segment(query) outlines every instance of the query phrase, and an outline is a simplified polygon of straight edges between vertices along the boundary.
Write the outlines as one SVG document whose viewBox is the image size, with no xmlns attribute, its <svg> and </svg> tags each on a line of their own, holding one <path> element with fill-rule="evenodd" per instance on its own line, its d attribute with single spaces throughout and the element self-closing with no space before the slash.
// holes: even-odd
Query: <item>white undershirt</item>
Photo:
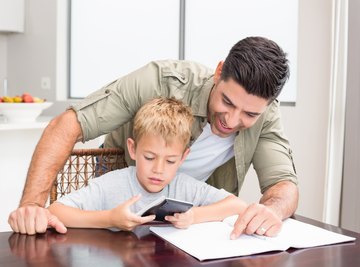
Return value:
<svg viewBox="0 0 360 267">
<path fill-rule="evenodd" d="M 179 172 L 183 172 L 197 179 L 205 182 L 215 169 L 220 166 L 234 156 L 233 143 L 234 145 L 235 134 L 225 138 L 222 138 L 212 133 L 211 128 L 208 122 L 204 128 L 202 133 L 190 148 L 190 152 L 183 164 L 179 167 Z"/>
</svg>

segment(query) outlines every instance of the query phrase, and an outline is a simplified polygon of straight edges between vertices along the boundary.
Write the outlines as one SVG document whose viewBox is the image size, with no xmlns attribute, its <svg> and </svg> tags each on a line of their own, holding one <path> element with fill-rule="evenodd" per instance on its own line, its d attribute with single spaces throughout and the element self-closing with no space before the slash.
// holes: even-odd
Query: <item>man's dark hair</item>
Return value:
<svg viewBox="0 0 360 267">
<path fill-rule="evenodd" d="M 266 99 L 270 102 L 277 98 L 289 76 L 289 70 L 288 61 L 284 52 L 276 43 L 268 39 L 261 37 L 249 37 L 241 40 L 232 47 L 223 65 L 221 76 L 222 80 L 226 81 L 231 78 L 245 89 L 247 93 Z"/>
</svg>

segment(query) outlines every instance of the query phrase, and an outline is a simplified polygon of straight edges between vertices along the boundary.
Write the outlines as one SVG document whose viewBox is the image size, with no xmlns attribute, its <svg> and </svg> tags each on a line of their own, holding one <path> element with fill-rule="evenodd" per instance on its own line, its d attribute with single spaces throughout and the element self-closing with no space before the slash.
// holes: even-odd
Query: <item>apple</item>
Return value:
<svg viewBox="0 0 360 267">
<path fill-rule="evenodd" d="M 23 102 L 26 103 L 33 103 L 34 101 L 33 96 L 28 93 L 24 93 L 22 96 Z"/>
</svg>

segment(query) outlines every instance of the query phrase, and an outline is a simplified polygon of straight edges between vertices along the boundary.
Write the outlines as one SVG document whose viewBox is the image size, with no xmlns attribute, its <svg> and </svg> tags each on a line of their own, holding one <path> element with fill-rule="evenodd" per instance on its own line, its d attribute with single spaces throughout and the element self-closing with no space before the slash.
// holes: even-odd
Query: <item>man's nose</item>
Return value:
<svg viewBox="0 0 360 267">
<path fill-rule="evenodd" d="M 236 112 L 230 112 L 232 113 L 228 113 L 228 115 L 226 119 L 226 126 L 229 128 L 234 128 L 241 124 L 242 119 L 241 118 L 240 113 Z"/>
</svg>

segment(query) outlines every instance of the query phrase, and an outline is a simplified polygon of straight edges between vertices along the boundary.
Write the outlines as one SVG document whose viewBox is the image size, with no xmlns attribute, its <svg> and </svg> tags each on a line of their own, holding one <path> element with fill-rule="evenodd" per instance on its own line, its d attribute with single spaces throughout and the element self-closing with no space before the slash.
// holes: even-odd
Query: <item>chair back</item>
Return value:
<svg viewBox="0 0 360 267">
<path fill-rule="evenodd" d="M 124 157 L 124 153 L 123 149 L 117 148 L 95 148 L 93 149 L 74 149 L 65 164 L 62 170 L 60 170 L 52 187 L 50 193 L 50 205 L 60 197 L 71 192 L 79 189 L 88 185 L 89 180 L 97 177 L 109 171 L 126 167 L 128 167 Z"/>
</svg>

